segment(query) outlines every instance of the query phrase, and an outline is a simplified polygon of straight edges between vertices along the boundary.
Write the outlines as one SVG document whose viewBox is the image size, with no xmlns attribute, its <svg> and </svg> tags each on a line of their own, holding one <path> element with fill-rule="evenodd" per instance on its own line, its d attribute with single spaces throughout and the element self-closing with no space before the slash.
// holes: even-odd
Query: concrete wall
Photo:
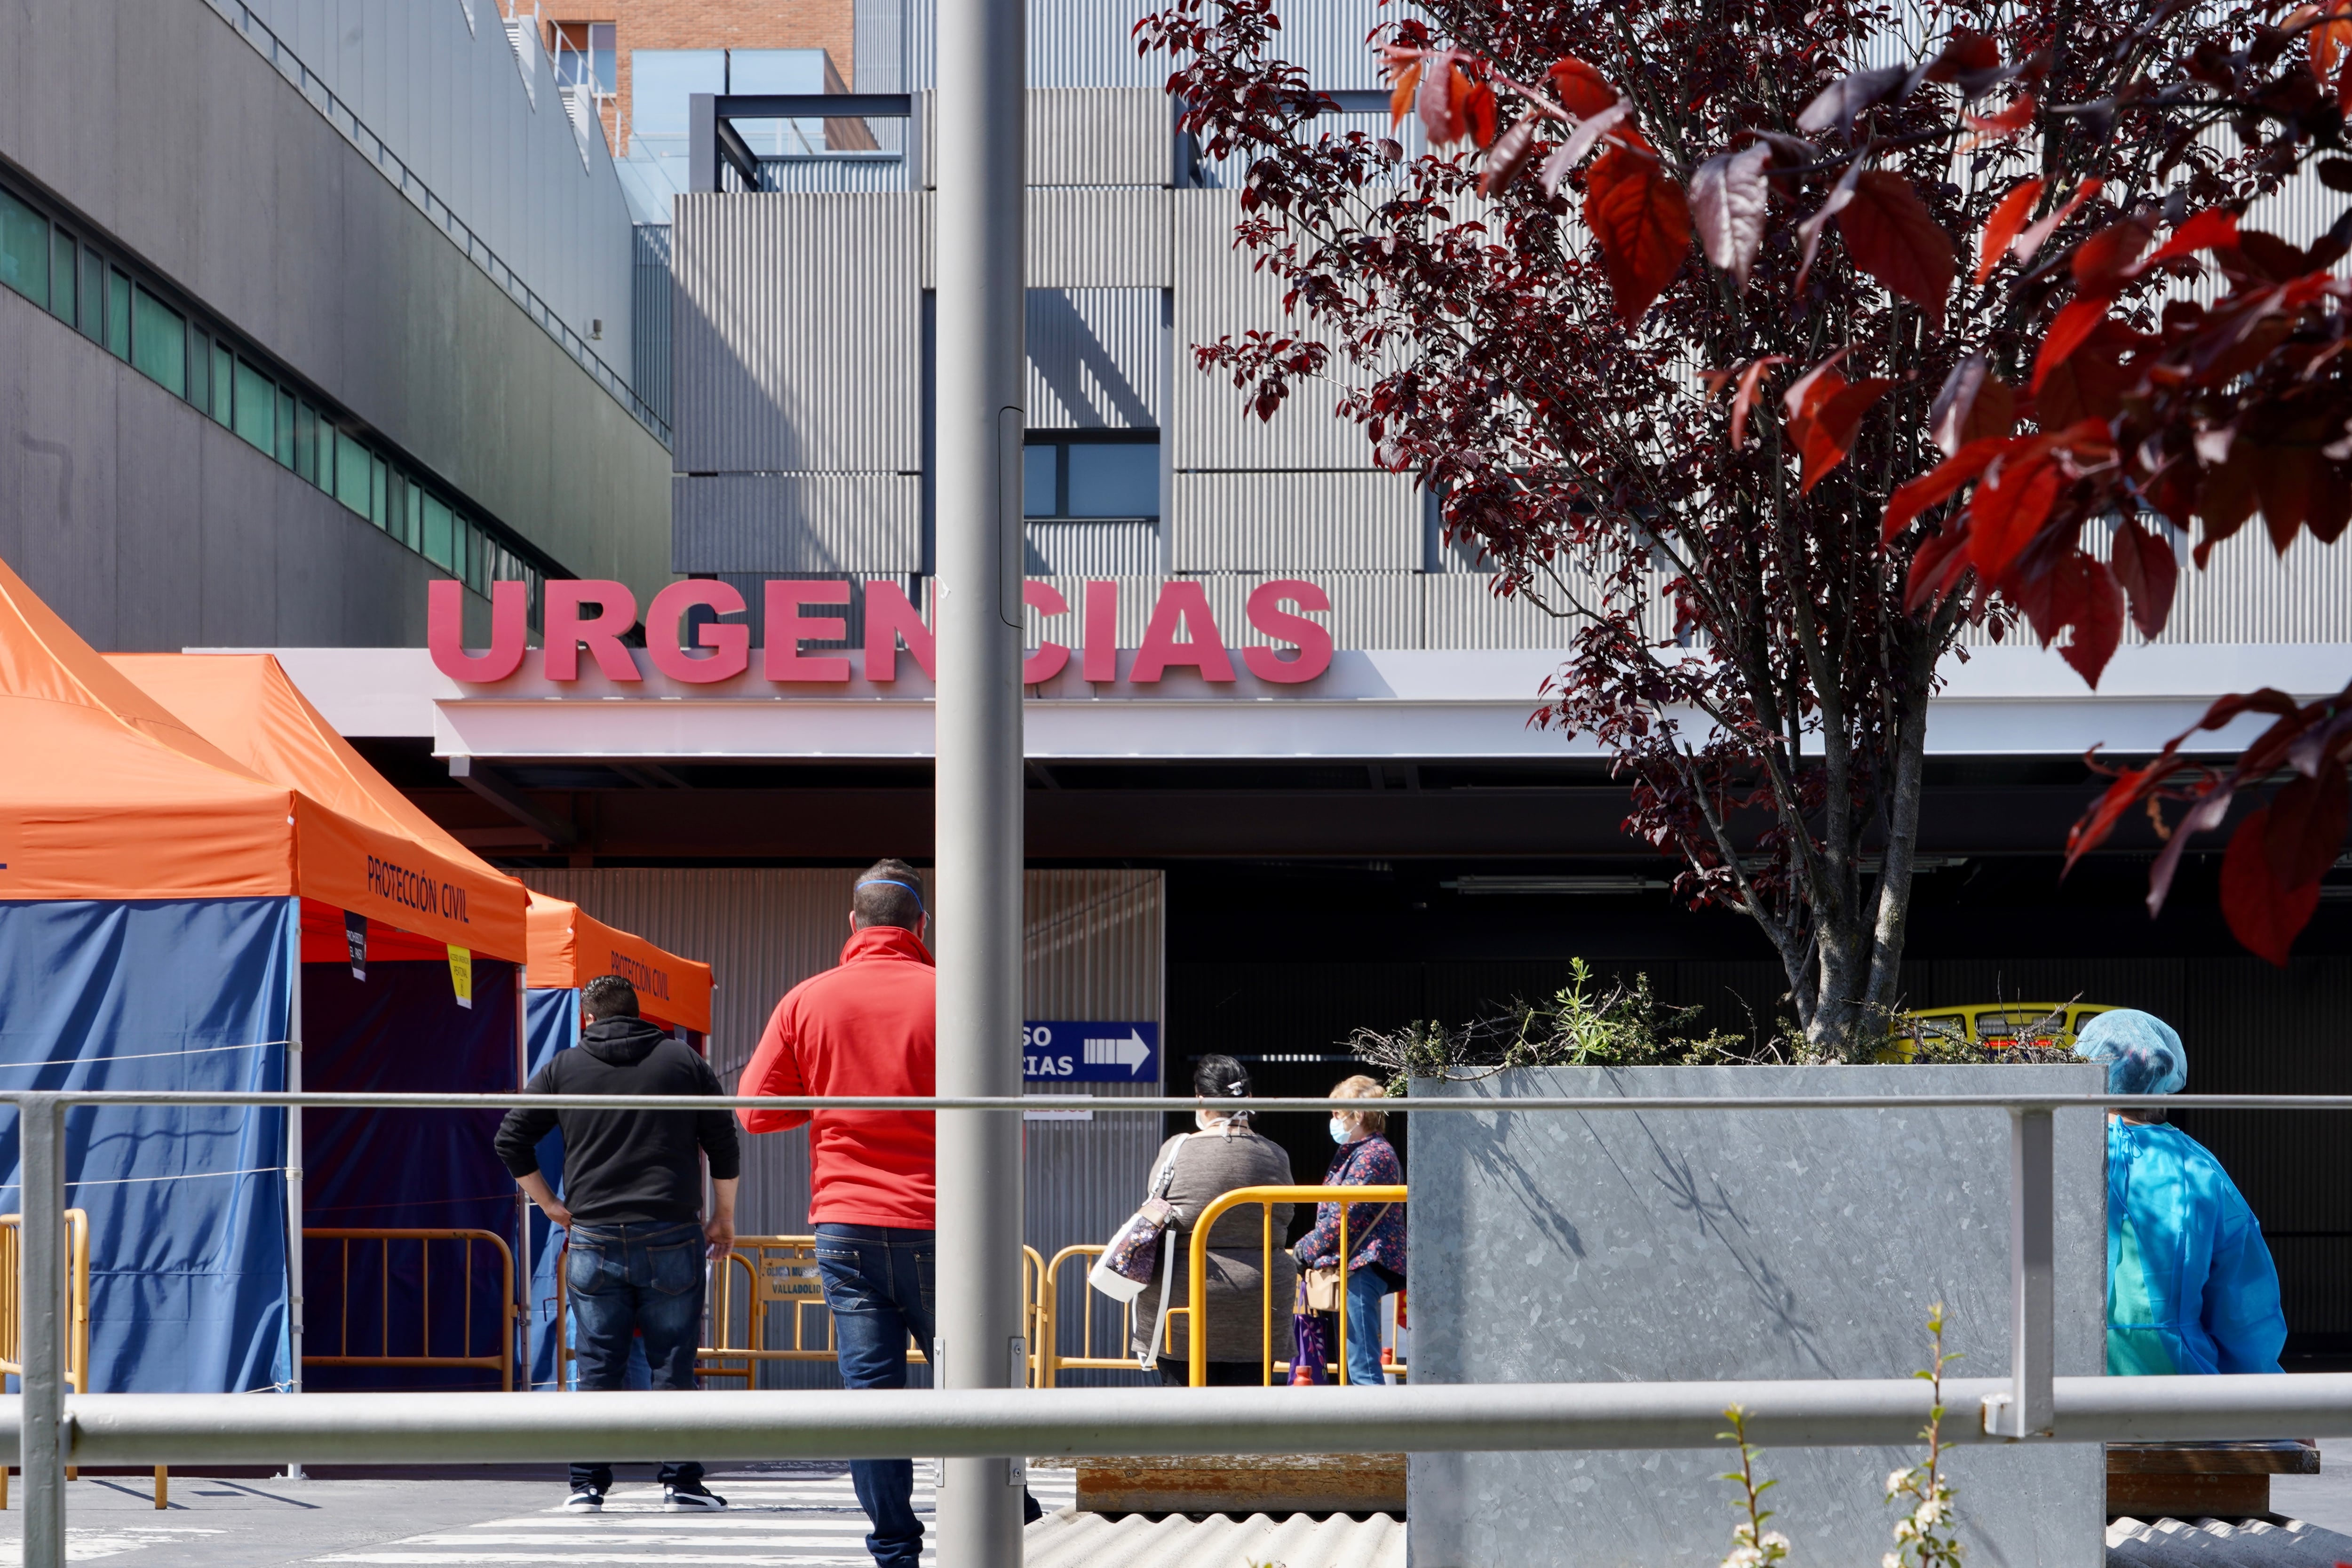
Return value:
<svg viewBox="0 0 2352 1568">
<path fill-rule="evenodd" d="M 1477 1081 L 1416 1085 L 1414 1092 L 1496 1100 L 1499 1112 L 1419 1117 L 1413 1129 L 1411 1279 L 1413 1382 L 1446 1384 L 1906 1376 L 1927 1363 L 1929 1306 L 1947 1305 L 1947 1350 L 1963 1352 L 1966 1376 L 2005 1376 L 2008 1370 L 2008 1117 L 1998 1110 L 1511 1114 L 1498 1106 L 1531 1095 L 1738 1095 L 2099 1091 L 2101 1069 L 2087 1066 L 1576 1068 L 1519 1071 Z M 1727 1449 L 1544 1454 L 1413 1455 L 1410 1474 L 1413 1568 L 1643 1568 L 1720 1561 L 1731 1544 Z M 1949 1463 L 1969 1557 L 2008 1568 L 2095 1568 L 2104 1559 L 2104 1457 L 2096 1444 L 1961 1448 Z M 1769 1450 L 1769 1502 L 1801 1563 L 1874 1563 L 1894 1545 L 1884 1479 L 1918 1457 L 1912 1449 Z M 2093 1376 L 2104 1368 L 2105 1139 L 2096 1111 L 2061 1112 L 2057 1132 L 2057 1372 Z"/>
<path fill-rule="evenodd" d="M 261 452 L 14 292 L 0 291 L 0 555 L 86 638 L 105 650 L 170 651 L 191 646 L 420 645 L 425 637 L 425 583 L 445 574 Z M 468 595 L 482 626 L 488 605 Z"/>
<path fill-rule="evenodd" d="M 620 577 L 646 594 L 668 579 L 668 453 L 210 8 L 194 1 L 131 7 L 61 5 L 0 2 L 0 152 L 176 285 L 336 399 L 424 468 L 577 575 Z M 213 641 L 356 640 L 360 632 L 330 628 L 299 637 L 256 628 L 210 634 Z M 101 428 L 85 438 L 132 463 L 149 462 L 146 446 Z M 632 243 L 625 215 L 615 215 L 624 289 Z M 91 588 L 52 581 L 41 590 L 88 603 Z M 211 568 L 247 573 L 262 563 L 251 555 Z M 393 583 L 360 581 L 352 592 L 392 593 Z M 155 487 L 178 483 L 169 465 L 155 469 Z"/>
</svg>

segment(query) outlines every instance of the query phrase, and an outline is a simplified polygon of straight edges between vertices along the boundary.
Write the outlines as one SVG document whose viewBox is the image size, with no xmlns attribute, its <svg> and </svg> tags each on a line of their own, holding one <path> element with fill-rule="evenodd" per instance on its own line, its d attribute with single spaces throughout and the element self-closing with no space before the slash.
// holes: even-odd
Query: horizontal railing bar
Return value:
<svg viewBox="0 0 2352 1568">
<path fill-rule="evenodd" d="M 691 1452 L 708 1460 L 940 1457 L 1501 1451 L 1719 1447 L 1727 1405 L 1747 1407 L 1748 1439 L 1764 1447 L 1910 1446 L 1926 1422 L 1932 1391 L 1923 1380 L 1903 1379 L 1297 1388 L 574 1393 L 544 1399 L 481 1393 L 74 1395 L 65 1401 L 65 1462 L 79 1465 L 279 1462 L 291 1452 L 312 1463 L 542 1462 L 566 1459 L 587 1441 L 598 1455 L 635 1462 Z M 2352 1436 L 2352 1373 L 2057 1378 L 2056 1442 Z M 1981 1430 L 1980 1402 L 2009 1388 L 2006 1379 L 1948 1380 L 1945 1442 L 1998 1442 Z M 17 1441 L 20 1395 L 0 1400 L 0 1448 Z"/>
<path fill-rule="evenodd" d="M 482 1110 L 526 1105 L 544 1109 L 750 1109 L 777 1110 L 1080 1110 L 1159 1113 L 1199 1110 L 1213 1103 L 1190 1097 L 1129 1098 L 1058 1095 L 975 1097 L 906 1096 L 762 1097 L 535 1095 L 520 1091 L 481 1094 L 166 1090 L 0 1090 L 0 1104 L 19 1103 L 37 1091 L 63 1105 L 199 1105 Z M 2072 1109 L 2352 1110 L 2352 1095 L 2059 1095 L 1988 1094 L 1484 1098 L 1473 1096 L 1381 1100 L 1371 1103 L 1385 1113 L 1536 1111 L 1562 1112 L 1914 1109 L 2062 1110 Z M 1365 1105 L 1364 1100 L 1316 1097 L 1270 1097 L 1245 1101 L 1244 1112 L 1323 1112 Z M 1221 1111 L 1234 1109 L 1234 1101 L 1213 1102 Z"/>
</svg>

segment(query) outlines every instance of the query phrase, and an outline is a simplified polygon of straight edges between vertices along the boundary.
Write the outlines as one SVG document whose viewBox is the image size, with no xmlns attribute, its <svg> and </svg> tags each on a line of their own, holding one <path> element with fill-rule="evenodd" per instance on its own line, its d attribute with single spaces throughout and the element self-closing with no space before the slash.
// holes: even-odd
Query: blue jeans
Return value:
<svg viewBox="0 0 2352 1568">
<path fill-rule="evenodd" d="M 577 1386 L 583 1390 L 620 1390 L 627 1386 L 633 1350 L 642 1351 L 653 1389 L 693 1389 L 703 1302 L 703 1229 L 698 1221 L 572 1227 L 564 1260 L 566 1288 L 573 1316 Z M 609 1463 L 575 1461 L 571 1468 L 572 1485 L 610 1489 L 613 1473 Z M 700 1480 L 704 1467 L 690 1461 L 663 1464 L 657 1477 L 665 1486 Z"/>
<path fill-rule="evenodd" d="M 846 1388 L 898 1388 L 907 1386 L 908 1337 L 928 1350 L 935 1336 L 935 1237 L 932 1230 L 820 1223 L 815 1228 L 815 1247 L 822 1287 L 834 1319 L 839 1369 Z M 912 1505 L 912 1461 L 901 1459 L 852 1461 L 851 1471 L 856 1495 L 873 1526 L 866 1542 L 878 1568 L 919 1568 L 923 1529 Z"/>
<path fill-rule="evenodd" d="M 1383 1325 L 1380 1308 L 1390 1289 L 1377 1272 L 1369 1267 L 1352 1268 L 1347 1275 L 1347 1384 L 1378 1385 L 1385 1382 L 1381 1360 Z"/>
</svg>

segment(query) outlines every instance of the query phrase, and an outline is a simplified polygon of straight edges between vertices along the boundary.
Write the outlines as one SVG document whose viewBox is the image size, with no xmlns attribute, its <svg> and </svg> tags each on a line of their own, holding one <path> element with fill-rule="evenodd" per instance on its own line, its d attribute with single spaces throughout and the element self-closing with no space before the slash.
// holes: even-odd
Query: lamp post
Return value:
<svg viewBox="0 0 2352 1568">
<path fill-rule="evenodd" d="M 939 931 L 937 1089 L 945 1096 L 1019 1094 L 1023 953 L 1022 474 L 1024 367 L 1023 230 L 1025 58 L 1024 0 L 949 0 L 939 7 L 934 256 L 937 280 L 936 884 Z M 938 1339 L 934 1380 L 950 1390 L 1020 1386 L 1025 1357 L 1022 1287 L 1023 1200 L 1019 1114 L 1003 1110 L 938 1113 Z M 1013 1457 L 945 1460 L 937 1511 L 940 1561 L 962 1568 L 1018 1568 L 1024 1466 Z"/>
</svg>

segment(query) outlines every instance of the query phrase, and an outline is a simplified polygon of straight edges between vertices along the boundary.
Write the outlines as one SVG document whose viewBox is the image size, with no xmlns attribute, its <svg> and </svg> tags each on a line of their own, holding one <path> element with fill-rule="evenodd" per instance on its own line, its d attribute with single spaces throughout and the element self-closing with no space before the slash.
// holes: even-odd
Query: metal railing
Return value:
<svg viewBox="0 0 2352 1568">
<path fill-rule="evenodd" d="M 24 1210 L 37 1220 L 19 1231 L 21 1395 L 0 1399 L 0 1448 L 15 1439 L 27 1480 L 23 1563 L 29 1568 L 63 1568 L 66 1466 L 306 1460 L 414 1464 L 570 1459 L 585 1437 L 616 1461 L 656 1460 L 688 1449 L 709 1460 L 940 1457 L 1506 1451 L 1717 1447 L 1727 1405 L 1747 1406 L 1748 1440 L 1766 1446 L 1895 1446 L 1914 1440 L 1935 1394 L 1918 1379 L 1217 1389 L 1150 1394 L 1136 1389 L 987 1389 L 586 1394 L 554 1401 L 492 1394 L 76 1394 L 68 1402 L 64 1121 L 72 1107 L 140 1105 L 442 1109 L 865 1110 L 1015 1116 L 1024 1110 L 1197 1110 L 1192 1098 L 799 1096 L 775 1098 L 37 1090 L 0 1093 L 17 1111 Z M 1947 1443 L 2228 1440 L 2275 1436 L 2352 1436 L 2352 1374 L 2054 1377 L 2053 1117 L 2059 1109 L 2352 1110 L 2352 1096 L 2020 1094 L 1784 1096 L 1779 1098 L 1465 1095 L 1413 1100 L 1397 1110 L 1437 1114 L 1986 1109 L 2010 1118 L 2012 1313 L 2008 1378 L 1946 1381 L 1944 1407 L 1981 1416 L 1947 1420 Z M 1360 1107 L 1360 1100 L 1265 1097 L 1254 1110 L 1328 1113 Z"/>
<path fill-rule="evenodd" d="M 303 1353 L 304 1367 L 474 1368 L 497 1372 L 502 1393 L 514 1390 L 516 1329 L 524 1313 L 516 1297 L 514 1258 L 507 1241 L 492 1231 L 465 1228 L 305 1227 L 303 1240 L 341 1242 L 338 1302 L 341 1308 L 337 1352 L 330 1354 Z M 375 1354 L 351 1353 L 352 1319 L 351 1261 L 352 1242 L 378 1242 L 381 1290 L 378 1350 Z M 431 1251 L 434 1242 L 456 1242 L 461 1246 L 459 1312 L 462 1329 L 458 1355 L 434 1353 Z M 393 1290 L 393 1243 L 416 1242 L 420 1263 L 417 1353 L 394 1352 L 392 1345 Z M 475 1352 L 474 1257 L 478 1242 L 494 1248 L 499 1266 L 498 1349 L 493 1352 Z"/>
<path fill-rule="evenodd" d="M 87 1393 L 90 1335 L 89 1305 L 89 1225 L 87 1211 L 77 1208 L 64 1211 L 68 1328 L 63 1378 L 75 1393 Z M 0 1376 L 21 1376 L 25 1369 L 22 1363 L 22 1303 L 20 1299 L 22 1214 L 0 1214 Z M 5 1506 L 5 1466 L 0 1466 L 0 1509 Z"/>
<path fill-rule="evenodd" d="M 1046 1266 L 1037 1290 L 1034 1312 L 1034 1386 L 1055 1388 L 1063 1370 L 1138 1370 L 1138 1360 L 1133 1354 L 1098 1355 L 1095 1345 L 1097 1306 L 1085 1282 L 1085 1270 L 1108 1249 L 1104 1244 L 1080 1244 L 1061 1248 Z M 1061 1316 L 1060 1271 L 1066 1262 L 1080 1262 L 1080 1348 L 1076 1355 L 1064 1355 L 1060 1349 Z M 1132 1300 L 1118 1304 L 1120 1317 L 1119 1344 L 1131 1346 L 1134 1337 L 1134 1304 Z"/>
<path fill-rule="evenodd" d="M 1181 1310 L 1187 1318 L 1189 1382 L 1192 1387 L 1207 1387 L 1207 1262 L 1209 1236 L 1216 1219 L 1235 1207 L 1256 1204 L 1262 1214 L 1261 1293 L 1263 1297 L 1261 1383 L 1272 1385 L 1277 1366 L 1286 1373 L 1290 1364 L 1274 1354 L 1273 1252 L 1273 1213 L 1276 1204 L 1336 1202 L 1339 1212 L 1339 1250 L 1341 1284 L 1337 1363 L 1344 1381 L 1349 1328 L 1345 1288 L 1349 1267 L 1349 1210 L 1360 1204 L 1405 1205 L 1409 1193 L 1406 1185 L 1272 1185 L 1230 1190 L 1207 1205 L 1192 1226 L 1190 1242 L 1187 1309 L 1170 1309 L 1171 1320 Z"/>
</svg>

